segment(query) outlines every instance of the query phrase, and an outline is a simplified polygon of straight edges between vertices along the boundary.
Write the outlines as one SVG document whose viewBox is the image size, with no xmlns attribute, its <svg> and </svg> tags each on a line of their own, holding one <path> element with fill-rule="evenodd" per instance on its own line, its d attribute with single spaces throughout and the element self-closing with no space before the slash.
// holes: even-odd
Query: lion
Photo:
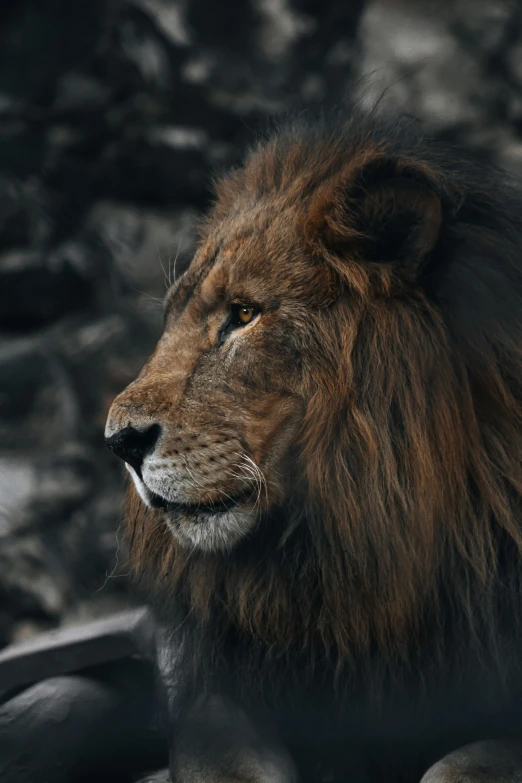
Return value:
<svg viewBox="0 0 522 783">
<path fill-rule="evenodd" d="M 113 402 L 105 429 L 108 446 L 125 461 L 130 477 L 125 524 L 132 568 L 154 602 L 162 632 L 158 655 L 169 708 L 172 780 L 184 783 L 231 781 L 372 781 L 474 781 L 522 780 L 521 729 L 522 429 L 522 193 L 509 176 L 427 137 L 416 120 L 355 109 L 351 115 L 286 120 L 249 152 L 241 166 L 216 179 L 214 204 L 202 225 L 199 245 L 191 264 L 167 292 L 164 333 L 138 377 Z"/>
</svg>

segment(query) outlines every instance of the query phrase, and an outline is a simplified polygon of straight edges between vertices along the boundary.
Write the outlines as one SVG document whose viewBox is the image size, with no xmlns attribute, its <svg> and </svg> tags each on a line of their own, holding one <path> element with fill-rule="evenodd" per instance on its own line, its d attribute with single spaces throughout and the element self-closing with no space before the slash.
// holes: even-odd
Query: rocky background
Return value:
<svg viewBox="0 0 522 783">
<path fill-rule="evenodd" d="M 0 646 L 54 625 L 100 614 L 129 602 L 123 550 L 117 536 L 123 493 L 122 470 L 103 445 L 103 425 L 110 401 L 136 373 L 161 330 L 161 302 L 167 281 L 184 268 L 193 250 L 195 220 L 208 203 L 210 176 L 236 160 L 273 113 L 355 95 L 371 103 L 384 92 L 386 104 L 419 115 L 439 137 L 473 146 L 480 155 L 522 175 L 522 4 L 477 0 L 211 0 L 6 0 L 0 6 Z"/>
</svg>

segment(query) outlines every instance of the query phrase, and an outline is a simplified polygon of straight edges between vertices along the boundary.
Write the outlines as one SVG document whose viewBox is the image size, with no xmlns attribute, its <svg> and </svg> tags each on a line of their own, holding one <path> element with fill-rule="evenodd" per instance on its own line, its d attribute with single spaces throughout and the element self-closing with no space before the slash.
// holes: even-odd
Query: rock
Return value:
<svg viewBox="0 0 522 783">
<path fill-rule="evenodd" d="M 2 610 L 0 613 L 0 648 L 1 648 L 8 644 L 13 637 L 13 629 L 14 623 L 12 615 L 9 611 Z"/>
<path fill-rule="evenodd" d="M 513 76 L 519 85 L 522 85 L 522 44 L 518 43 L 512 47 L 507 55 L 507 64 Z"/>
<path fill-rule="evenodd" d="M 20 537 L 15 535 L 4 536 L 0 553 L 0 603 L 15 619 L 30 618 L 49 624 L 57 623 L 64 612 L 71 597 L 74 582 L 70 578 L 68 567 L 57 559 L 50 544 L 39 535 L 32 533 Z"/>
<path fill-rule="evenodd" d="M 37 245 L 46 239 L 48 232 L 48 226 L 44 211 L 44 192 L 42 186 L 34 181 L 22 182 L 12 177 L 5 176 L 0 176 L 0 253 L 11 249 Z"/>
<path fill-rule="evenodd" d="M 46 259 L 42 253 L 34 251 L 13 251 L 0 257 L 0 328 L 9 331 L 27 331 L 47 325 L 69 313 L 85 307 L 93 292 L 90 285 L 74 268 L 66 259 L 60 259 L 59 263 L 52 263 L 52 259 Z"/>
<path fill-rule="evenodd" d="M 42 339 L 25 339 L 0 342 L 0 455 L 7 450 L 15 448 L 19 456 L 22 450 L 48 447 L 67 435 L 74 423 L 74 405 L 70 387 L 63 377 L 63 367 L 51 353 Z"/>
<path fill-rule="evenodd" d="M 417 115 L 422 119 L 427 130 L 453 142 L 461 143 L 475 149 L 484 159 L 509 166 L 509 158 L 503 152 L 504 139 L 514 132 L 516 137 L 520 137 L 520 125 L 516 116 L 520 91 L 517 49 L 522 31 L 522 23 L 517 4 L 507 0 L 497 3 L 487 0 L 460 0 L 456 3 L 442 3 L 424 0 L 414 3 L 409 0 L 368 0 L 365 4 L 359 31 L 359 55 L 356 66 L 360 79 L 359 92 L 369 104 L 382 97 L 385 105 Z"/>
<path fill-rule="evenodd" d="M 48 783 L 89 783 L 94 780 L 126 781 L 134 779 L 148 769 L 166 765 L 166 749 L 155 727 L 156 706 L 153 699 L 152 675 L 151 668 L 139 661 L 128 660 L 90 669 L 82 674 L 49 678 L 16 695 L 0 707 L 0 777 L 4 783 L 34 783 L 39 780 Z"/>
<path fill-rule="evenodd" d="M 104 161 L 99 173 L 98 186 L 108 198 L 134 202 L 147 205 L 202 205 L 204 201 L 204 194 L 207 171 L 207 166 L 203 150 L 189 141 L 186 145 L 166 143 L 157 130 L 150 140 L 142 138 L 123 143 L 110 155 Z"/>
<path fill-rule="evenodd" d="M 0 692 L 17 689 L 47 678 L 79 671 L 108 662 L 137 656 L 152 661 L 154 649 L 154 622 L 148 611 L 142 608 L 113 614 L 106 618 L 46 633 L 10 646 L 0 652 Z"/>
<path fill-rule="evenodd" d="M 102 238 L 111 251 L 114 263 L 120 274 L 140 300 L 140 305 L 146 306 L 146 298 L 150 302 L 149 309 L 155 304 L 162 315 L 162 302 L 168 287 L 186 268 L 195 250 L 198 212 L 194 209 L 177 209 L 145 210 L 115 202 L 98 202 L 88 217 L 88 223 Z"/>
<path fill-rule="evenodd" d="M 511 39 L 513 30 L 510 28 L 516 18 L 514 5 L 509 0 L 502 2 L 491 2 L 491 0 L 459 0 L 459 2 L 451 5 L 446 13 L 449 23 L 455 31 L 457 38 L 462 40 L 463 35 L 467 36 L 469 44 L 484 54 L 494 54 L 502 50 Z"/>
<path fill-rule="evenodd" d="M 387 87 L 387 103 L 396 110 L 408 111 L 425 119 L 430 127 L 441 132 L 453 127 L 480 122 L 483 116 L 488 83 L 476 58 L 468 50 L 460 46 L 441 12 L 430 12 L 422 2 L 416 6 L 390 3 L 385 0 L 373 0 L 366 4 L 361 24 L 361 37 L 364 42 L 363 55 L 359 68 L 361 76 L 376 71 L 376 75 L 369 85 L 362 81 L 362 91 L 367 101 L 376 101 Z M 480 90 L 483 101 L 475 100 Z M 453 78 L 456 69 L 460 79 Z"/>
<path fill-rule="evenodd" d="M 47 106 L 54 99 L 58 77 L 65 71 L 84 61 L 91 56 L 107 7 L 106 0 L 94 0 L 76 7 L 66 7 L 58 0 L 47 0 L 44 4 L 34 0 L 27 0 L 22 3 L 8 4 L 2 14 L 2 44 L 0 60 L 0 91 L 24 100 L 36 106 Z M 33 67 L 36 61 L 39 67 Z"/>
</svg>

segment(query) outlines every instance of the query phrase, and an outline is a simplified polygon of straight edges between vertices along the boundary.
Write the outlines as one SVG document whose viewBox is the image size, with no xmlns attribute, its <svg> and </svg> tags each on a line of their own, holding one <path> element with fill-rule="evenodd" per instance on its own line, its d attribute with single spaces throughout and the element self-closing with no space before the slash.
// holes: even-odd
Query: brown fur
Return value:
<svg viewBox="0 0 522 783">
<path fill-rule="evenodd" d="M 276 543 L 259 557 L 244 544 L 239 554 L 188 551 L 168 532 L 159 510 L 148 510 L 130 487 L 126 518 L 133 570 L 167 595 L 183 598 L 203 625 L 217 613 L 241 633 L 264 642 L 268 648 L 326 650 L 338 663 L 377 648 L 385 659 L 407 658 L 412 647 L 439 638 L 438 616 L 444 594 L 469 633 L 494 635 L 493 606 L 502 546 L 519 554 L 522 546 L 520 515 L 522 484 L 522 342 L 504 340 L 505 324 L 493 315 L 475 340 L 459 333 L 458 315 L 424 283 L 423 270 L 445 253 L 470 239 L 484 254 L 497 255 L 506 268 L 519 264 L 516 242 L 483 219 L 458 221 L 464 203 L 486 210 L 489 184 L 445 166 L 444 161 L 376 130 L 371 126 L 306 137 L 295 129 L 264 144 L 250 156 L 245 166 L 218 181 L 216 204 L 204 226 L 200 249 L 188 272 L 174 286 L 165 334 L 137 382 L 118 399 L 112 412 L 123 424 L 125 406 L 142 406 L 152 417 L 185 426 L 184 411 L 195 393 L 200 405 L 189 418 L 199 437 L 223 421 L 267 469 L 273 483 L 260 507 L 265 520 L 273 507 L 286 509 L 286 523 L 276 535 Z M 197 390 L 181 376 L 199 369 L 210 346 L 215 346 L 219 318 L 216 309 L 231 285 L 238 300 L 260 301 L 267 313 L 251 340 L 252 362 L 240 359 L 228 369 L 228 382 L 212 384 L 213 364 L 200 377 Z M 417 216 L 412 251 L 392 260 L 368 255 L 376 223 L 387 210 L 392 217 L 402 210 Z M 205 320 L 207 344 L 189 330 L 190 321 Z M 277 419 L 284 403 L 293 426 L 285 443 L 285 418 Z M 168 368 L 179 363 L 185 368 L 174 384 Z M 274 464 L 267 465 L 275 437 L 279 449 Z"/>
</svg>

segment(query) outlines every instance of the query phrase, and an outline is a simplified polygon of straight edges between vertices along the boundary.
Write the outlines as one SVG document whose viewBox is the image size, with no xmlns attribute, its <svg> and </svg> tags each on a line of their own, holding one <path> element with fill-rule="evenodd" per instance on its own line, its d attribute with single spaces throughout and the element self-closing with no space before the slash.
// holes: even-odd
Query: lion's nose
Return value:
<svg viewBox="0 0 522 783">
<path fill-rule="evenodd" d="M 139 430 L 129 426 L 122 429 L 106 439 L 107 446 L 118 456 L 131 466 L 139 473 L 145 455 L 151 451 L 158 439 L 161 429 L 160 424 L 154 424 L 144 430 Z"/>
</svg>

